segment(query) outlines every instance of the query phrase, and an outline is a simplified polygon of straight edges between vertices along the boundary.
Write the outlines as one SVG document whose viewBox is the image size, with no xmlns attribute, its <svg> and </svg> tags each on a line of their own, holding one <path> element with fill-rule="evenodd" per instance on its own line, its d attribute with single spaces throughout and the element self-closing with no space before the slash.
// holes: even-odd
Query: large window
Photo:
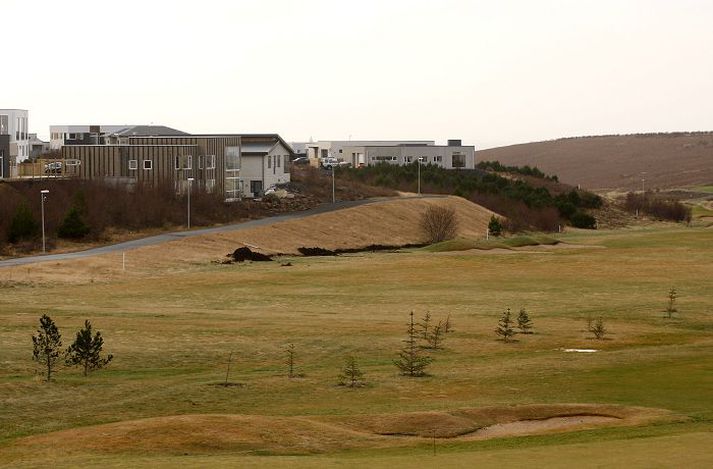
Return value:
<svg viewBox="0 0 713 469">
<path fill-rule="evenodd" d="M 461 153 L 457 152 L 454 152 L 452 156 L 452 167 L 455 168 L 465 168 L 466 164 L 465 155 Z"/>
<path fill-rule="evenodd" d="M 152 170 L 152 160 L 143 160 L 143 169 L 146 170 Z"/>
<path fill-rule="evenodd" d="M 289 173 L 289 156 L 284 154 L 283 159 L 284 173 Z"/>
<path fill-rule="evenodd" d="M 254 197 L 259 197 L 263 194 L 262 193 L 263 184 L 261 180 L 252 180 L 254 181 L 250 181 L 250 190 Z"/>
<path fill-rule="evenodd" d="M 206 155 L 206 159 L 205 168 L 208 169 L 214 169 L 215 167 L 215 155 Z"/>
<path fill-rule="evenodd" d="M 137 170 L 138 168 L 138 160 L 129 160 L 128 163 L 128 169 L 131 170 Z"/>
</svg>

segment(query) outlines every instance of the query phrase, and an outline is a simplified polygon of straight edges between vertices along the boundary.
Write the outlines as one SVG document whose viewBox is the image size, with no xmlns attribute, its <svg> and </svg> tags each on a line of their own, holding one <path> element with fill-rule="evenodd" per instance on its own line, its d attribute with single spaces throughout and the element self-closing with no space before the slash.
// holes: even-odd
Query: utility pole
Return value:
<svg viewBox="0 0 713 469">
<path fill-rule="evenodd" d="M 42 252 L 46 254 L 46 246 L 45 225 L 45 213 L 44 206 L 49 190 L 41 190 L 41 210 L 42 232 Z"/>
<path fill-rule="evenodd" d="M 187 210 L 187 228 L 190 229 L 191 227 L 191 193 L 192 183 L 194 180 L 194 178 L 190 177 L 188 179 L 187 177 L 188 185 Z"/>
<path fill-rule="evenodd" d="M 418 192 L 417 190 L 419 197 L 421 194 L 421 162 L 423 161 L 423 157 L 418 157 L 417 161 L 418 165 Z"/>
</svg>

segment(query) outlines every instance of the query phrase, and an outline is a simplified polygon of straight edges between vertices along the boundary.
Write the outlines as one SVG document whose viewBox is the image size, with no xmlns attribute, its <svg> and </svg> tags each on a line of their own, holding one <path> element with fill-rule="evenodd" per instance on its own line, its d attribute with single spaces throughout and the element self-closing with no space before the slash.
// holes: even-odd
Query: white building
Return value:
<svg viewBox="0 0 713 469">
<path fill-rule="evenodd" d="M 28 127 L 28 111 L 19 109 L 0 109 L 0 178 L 16 177 L 18 172 L 17 164 L 29 158 L 30 154 Z"/>
<path fill-rule="evenodd" d="M 178 130 L 163 126 L 147 125 L 50 125 L 50 150 L 58 150 L 65 145 L 124 143 L 119 141 L 119 137 L 140 136 L 170 136 L 187 135 L 186 133 Z"/>
<path fill-rule="evenodd" d="M 448 140 L 448 145 L 437 145 L 431 140 L 414 140 L 386 141 L 372 140 L 370 141 L 322 141 L 306 144 L 306 151 L 311 163 L 316 166 L 322 158 L 332 157 L 348 163 L 353 167 L 369 166 L 381 163 L 404 165 L 419 161 L 423 164 L 434 164 L 447 169 L 475 169 L 475 147 L 471 145 L 462 145 L 461 140 Z"/>
</svg>

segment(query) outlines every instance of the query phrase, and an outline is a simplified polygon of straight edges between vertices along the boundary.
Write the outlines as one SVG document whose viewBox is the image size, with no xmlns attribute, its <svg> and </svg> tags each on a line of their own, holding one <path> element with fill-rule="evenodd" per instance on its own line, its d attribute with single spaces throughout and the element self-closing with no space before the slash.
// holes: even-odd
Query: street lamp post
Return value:
<svg viewBox="0 0 713 469">
<path fill-rule="evenodd" d="M 42 233 L 42 252 L 46 254 L 46 246 L 45 225 L 45 217 L 44 204 L 46 200 L 49 190 L 41 190 L 41 211 Z"/>
<path fill-rule="evenodd" d="M 420 197 L 421 193 L 421 169 L 420 171 L 421 165 L 422 160 L 423 162 L 423 157 L 418 157 L 417 161 L 418 163 L 418 194 Z"/>
<path fill-rule="evenodd" d="M 335 166 L 336 165 L 332 164 L 332 202 L 333 204 L 336 202 L 335 189 Z"/>
<path fill-rule="evenodd" d="M 190 229 L 191 227 L 191 193 L 192 183 L 194 180 L 194 178 L 190 177 L 188 179 L 187 177 L 188 184 L 188 188 L 187 209 L 187 228 Z"/>
</svg>

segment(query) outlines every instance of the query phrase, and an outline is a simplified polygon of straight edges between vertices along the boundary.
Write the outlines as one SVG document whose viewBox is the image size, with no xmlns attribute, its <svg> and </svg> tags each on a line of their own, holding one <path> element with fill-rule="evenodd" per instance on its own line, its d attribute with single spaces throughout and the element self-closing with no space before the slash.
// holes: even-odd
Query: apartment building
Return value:
<svg viewBox="0 0 713 469">
<path fill-rule="evenodd" d="M 18 172 L 17 164 L 29 158 L 30 154 L 28 127 L 28 111 L 19 109 L 0 109 L 0 178 L 5 178 L 16 177 Z"/>
<path fill-rule="evenodd" d="M 190 185 L 197 190 L 222 193 L 227 201 L 262 196 L 265 190 L 273 185 L 290 182 L 290 164 L 293 154 L 291 147 L 277 134 L 244 134 L 186 135 L 155 135 L 151 136 L 125 135 L 115 143 L 89 144 L 66 144 L 61 147 L 61 154 L 65 164 L 77 168 L 72 172 L 80 178 L 130 186 L 140 184 L 158 185 L 163 184 L 172 185 L 177 192 L 184 192 Z"/>
</svg>

